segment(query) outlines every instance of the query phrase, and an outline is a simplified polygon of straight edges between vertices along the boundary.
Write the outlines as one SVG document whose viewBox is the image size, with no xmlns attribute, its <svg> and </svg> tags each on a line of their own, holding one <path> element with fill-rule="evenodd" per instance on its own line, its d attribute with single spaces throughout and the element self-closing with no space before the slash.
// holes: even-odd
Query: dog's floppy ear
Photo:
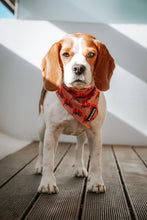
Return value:
<svg viewBox="0 0 147 220">
<path fill-rule="evenodd" d="M 62 66 L 60 58 L 60 54 L 61 44 L 62 43 L 58 42 L 52 45 L 52 46 L 46 55 L 43 59 L 42 61 L 41 68 L 43 76 L 44 88 L 49 91 L 53 91 L 57 90 L 60 86 L 62 81 Z"/>
<path fill-rule="evenodd" d="M 101 43 L 98 41 L 96 41 L 96 45 L 98 49 L 98 55 L 97 60 L 95 65 L 94 78 L 95 84 L 98 89 L 102 91 L 105 91 L 109 89 L 110 85 L 110 80 L 113 73 L 113 71 L 115 67 L 114 59 L 113 59 L 105 45 Z"/>
</svg>

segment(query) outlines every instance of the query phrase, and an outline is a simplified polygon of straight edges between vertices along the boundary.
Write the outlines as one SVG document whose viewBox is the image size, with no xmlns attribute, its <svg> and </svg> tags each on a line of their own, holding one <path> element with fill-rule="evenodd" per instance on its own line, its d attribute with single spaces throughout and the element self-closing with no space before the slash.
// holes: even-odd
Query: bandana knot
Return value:
<svg viewBox="0 0 147 220">
<path fill-rule="evenodd" d="M 70 87 L 68 87 L 64 84 L 62 84 L 60 88 L 56 91 L 56 94 L 63 106 L 75 119 L 88 128 L 90 127 L 90 125 L 91 121 L 95 119 L 98 114 L 98 104 L 99 100 L 100 92 L 95 86 L 89 88 L 76 90 Z"/>
</svg>

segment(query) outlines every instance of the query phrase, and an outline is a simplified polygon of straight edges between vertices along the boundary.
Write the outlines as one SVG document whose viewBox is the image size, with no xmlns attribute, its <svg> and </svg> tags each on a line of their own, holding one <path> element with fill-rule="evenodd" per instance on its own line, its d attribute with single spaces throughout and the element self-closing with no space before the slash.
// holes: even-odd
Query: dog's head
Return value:
<svg viewBox="0 0 147 220">
<path fill-rule="evenodd" d="M 53 45 L 42 61 L 42 70 L 44 82 L 44 86 L 46 90 L 50 91 L 54 91 L 60 86 L 63 81 L 66 86 L 75 88 L 79 89 L 83 88 L 87 88 L 95 84 L 98 89 L 102 91 L 105 91 L 109 89 L 109 85 L 112 74 L 115 67 L 114 61 L 105 45 L 101 43 L 92 36 L 87 34 L 68 34 L 60 41 L 54 44 Z"/>
</svg>

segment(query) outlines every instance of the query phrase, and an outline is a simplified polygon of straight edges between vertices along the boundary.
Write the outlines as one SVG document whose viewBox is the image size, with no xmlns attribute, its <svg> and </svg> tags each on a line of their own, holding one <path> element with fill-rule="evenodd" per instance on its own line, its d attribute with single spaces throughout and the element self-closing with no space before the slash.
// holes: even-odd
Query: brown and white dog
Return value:
<svg viewBox="0 0 147 220">
<path fill-rule="evenodd" d="M 83 162 L 83 150 L 86 137 L 88 140 L 88 144 L 91 157 L 91 167 L 89 176 L 88 189 L 89 192 L 97 192 L 95 193 L 105 192 L 105 188 L 102 176 L 101 163 L 102 144 L 101 129 L 105 118 L 106 110 L 106 105 L 104 96 L 102 92 L 108 90 L 111 77 L 115 66 L 114 61 L 105 45 L 101 43 L 92 36 L 87 34 L 68 34 L 61 40 L 53 45 L 42 61 L 42 69 L 44 85 L 40 100 L 40 127 L 39 136 L 40 140 L 39 147 L 39 156 L 35 168 L 37 173 L 42 173 L 42 179 L 38 191 L 44 193 L 55 193 L 59 192 L 54 174 L 54 163 L 55 151 L 57 147 L 60 134 L 74 135 L 77 136 L 76 161 L 75 168 L 75 175 L 79 177 L 87 177 L 88 174 Z M 94 86 L 100 91 L 98 106 L 98 115 L 91 123 L 89 128 L 83 125 L 70 114 L 64 107 L 57 96 L 55 91 L 63 84 L 68 88 L 72 88 L 78 90 L 90 88 Z M 53 97 L 53 102 L 49 101 L 51 96 Z"/>
</svg>

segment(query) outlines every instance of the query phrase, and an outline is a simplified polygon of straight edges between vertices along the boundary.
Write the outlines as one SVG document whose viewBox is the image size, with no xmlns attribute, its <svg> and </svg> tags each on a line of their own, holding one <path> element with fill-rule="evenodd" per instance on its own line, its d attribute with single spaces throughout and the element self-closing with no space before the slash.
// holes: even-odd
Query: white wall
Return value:
<svg viewBox="0 0 147 220">
<path fill-rule="evenodd" d="M 0 53 L 0 129 L 16 137 L 28 140 L 33 140 L 38 138 L 37 130 L 38 128 L 38 104 L 40 92 L 42 85 L 42 78 L 40 68 L 40 61 L 53 42 L 57 41 L 67 33 L 76 32 L 86 32 L 93 35 L 106 44 L 112 55 L 116 61 L 116 68 L 111 83 L 111 89 L 106 94 L 108 109 L 108 115 L 103 130 L 103 143 L 116 144 L 147 145 L 147 119 L 146 115 L 147 109 L 147 64 L 146 60 L 147 54 L 147 25 L 129 25 L 88 23 L 35 21 L 13 20 L 0 20 L 0 43 L 1 41 Z M 71 137 L 61 139 L 72 141 Z"/>
</svg>

